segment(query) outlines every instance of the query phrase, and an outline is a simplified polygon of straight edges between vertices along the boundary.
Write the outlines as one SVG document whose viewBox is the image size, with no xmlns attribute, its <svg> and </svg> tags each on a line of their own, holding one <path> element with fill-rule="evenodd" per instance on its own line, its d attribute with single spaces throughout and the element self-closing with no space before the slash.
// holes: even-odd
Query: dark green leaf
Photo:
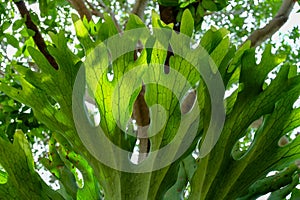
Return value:
<svg viewBox="0 0 300 200">
<path fill-rule="evenodd" d="M 196 11 L 196 16 L 200 15 L 198 16 L 203 17 L 204 17 L 205 11 L 203 7 L 202 8 L 202 4 L 199 4 Z"/>
<path fill-rule="evenodd" d="M 292 190 L 291 199 L 292 200 L 296 200 L 300 199 L 300 189 L 295 188 Z"/>
<path fill-rule="evenodd" d="M 14 36 L 9 34 L 5 34 L 5 36 L 7 40 L 7 42 L 11 45 L 16 48 L 19 48 L 19 42 Z"/>
<path fill-rule="evenodd" d="M 8 29 L 11 25 L 11 22 L 9 21 L 4 21 L 2 25 L 1 26 L 2 32 L 3 32 Z"/>
<path fill-rule="evenodd" d="M 47 16 L 48 12 L 48 0 L 39 0 L 39 7 L 42 18 L 43 17 Z"/>
<path fill-rule="evenodd" d="M 213 0 L 203 0 L 202 3 L 203 8 L 211 11 L 217 11 L 218 10 L 217 6 L 214 2 Z"/>
<path fill-rule="evenodd" d="M 22 27 L 24 23 L 23 19 L 18 19 L 20 20 L 16 20 L 13 24 L 12 30 L 13 29 L 15 31 Z"/>
</svg>

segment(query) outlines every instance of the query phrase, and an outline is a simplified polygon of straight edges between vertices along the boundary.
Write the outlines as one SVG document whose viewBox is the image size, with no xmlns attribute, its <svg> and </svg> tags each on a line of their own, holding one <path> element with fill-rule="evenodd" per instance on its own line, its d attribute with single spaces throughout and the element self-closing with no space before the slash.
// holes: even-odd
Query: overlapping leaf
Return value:
<svg viewBox="0 0 300 200">
<path fill-rule="evenodd" d="M 8 179 L 0 184 L 0 193 L 1 199 L 54 199 L 64 199 L 59 193 L 52 190 L 39 176 L 35 170 L 34 163 L 29 144 L 23 132 L 18 129 L 15 134 L 14 143 L 12 144 L 8 141 L 0 137 L 0 161 L 1 165 L 5 170 L 7 174 L 4 176 L 1 170 L 1 179 L 5 178 Z"/>
</svg>

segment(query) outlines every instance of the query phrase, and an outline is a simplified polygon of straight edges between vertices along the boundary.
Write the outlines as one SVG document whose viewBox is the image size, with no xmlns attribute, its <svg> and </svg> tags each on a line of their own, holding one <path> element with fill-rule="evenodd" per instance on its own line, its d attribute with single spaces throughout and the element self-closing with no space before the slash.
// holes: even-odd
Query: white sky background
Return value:
<svg viewBox="0 0 300 200">
<path fill-rule="evenodd" d="M 300 13 L 296 13 L 300 8 L 297 2 L 288 20 L 284 26 L 275 34 L 273 35 L 271 39 L 280 45 L 280 44 L 282 40 L 282 36 L 280 36 L 280 32 L 283 35 L 288 35 L 291 30 L 296 26 L 300 27 Z M 43 179 L 49 184 L 49 180 L 50 172 L 42 170 L 39 172 Z M 7 48 L 7 54 L 10 59 L 12 59 L 14 54 L 17 50 L 9 45 Z M 39 15 L 39 11 L 38 4 L 34 4 L 28 7 L 31 9 Z M 294 45 L 293 41 L 286 38 L 285 41 L 292 46 Z M 59 187 L 57 183 L 57 181 L 55 185 L 51 184 L 51 186 L 55 188 L 53 189 L 58 189 Z M 268 199 L 267 198 L 266 194 L 265 196 L 258 198 L 260 200 Z M 41 149 L 39 146 L 35 148 L 41 151 L 45 151 L 45 149 Z M 209 28 L 205 22 L 203 23 L 204 27 Z M 298 65 L 298 70 L 300 67 L 300 63 L 294 63 Z M 70 27 L 72 31 L 74 31 L 74 27 Z M 300 44 L 299 38 L 298 41 L 298 48 Z M 134 2 L 134 0 L 130 0 L 129 2 Z M 37 158 L 34 159 L 37 161 Z"/>
</svg>

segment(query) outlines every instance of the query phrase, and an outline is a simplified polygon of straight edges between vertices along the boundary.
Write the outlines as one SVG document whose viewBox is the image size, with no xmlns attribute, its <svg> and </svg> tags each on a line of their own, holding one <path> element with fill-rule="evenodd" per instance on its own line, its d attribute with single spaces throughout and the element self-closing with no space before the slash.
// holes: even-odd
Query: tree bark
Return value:
<svg viewBox="0 0 300 200">
<path fill-rule="evenodd" d="M 283 2 L 279 10 L 273 19 L 264 27 L 260 29 L 256 30 L 246 39 L 251 41 L 251 47 L 256 47 L 269 38 L 275 33 L 285 24 L 288 19 L 291 12 L 294 6 L 296 1 L 294 0 L 283 0 Z"/>
<path fill-rule="evenodd" d="M 30 14 L 24 2 L 25 1 L 14 1 L 14 2 L 18 9 L 22 17 L 26 19 L 25 23 L 27 28 L 35 32 L 33 39 L 38 48 L 48 61 L 53 67 L 53 68 L 57 70 L 58 69 L 58 65 L 55 60 L 49 53 L 45 42 L 38 28 L 33 22 L 30 16 Z"/>
<path fill-rule="evenodd" d="M 149 109 L 145 101 L 144 96 L 145 90 L 145 86 L 143 86 L 141 91 L 138 96 L 134 104 L 133 113 L 133 117 L 136 121 L 137 126 L 138 124 L 137 137 L 140 141 L 139 146 L 139 150 L 138 163 L 142 162 L 146 157 L 150 149 L 150 143 L 149 139 L 147 135 L 148 125 L 150 124 L 150 120 Z"/>
<path fill-rule="evenodd" d="M 85 15 L 86 17 L 89 22 L 92 18 L 92 14 L 91 11 L 87 8 L 83 0 L 68 0 L 69 2 L 73 7 L 79 14 L 82 19 Z"/>
<path fill-rule="evenodd" d="M 133 8 L 132 13 L 137 15 L 138 16 L 144 21 L 144 12 L 148 2 L 148 0 L 136 0 L 135 4 Z"/>
</svg>

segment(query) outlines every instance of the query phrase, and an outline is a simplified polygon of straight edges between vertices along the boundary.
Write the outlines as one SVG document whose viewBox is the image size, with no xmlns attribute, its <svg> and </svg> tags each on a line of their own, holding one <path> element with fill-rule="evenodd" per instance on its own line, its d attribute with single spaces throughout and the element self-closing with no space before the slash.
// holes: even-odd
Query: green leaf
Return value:
<svg viewBox="0 0 300 200">
<path fill-rule="evenodd" d="M 131 14 L 130 13 L 128 21 L 126 25 L 126 29 L 124 30 L 130 30 L 138 28 L 145 28 L 145 24 L 143 22 L 137 15 Z"/>
<path fill-rule="evenodd" d="M 9 34 L 5 34 L 5 36 L 7 40 L 7 42 L 11 45 L 16 48 L 19 48 L 19 42 L 14 36 Z"/>
<path fill-rule="evenodd" d="M 199 4 L 196 11 L 196 16 L 199 15 L 200 17 L 204 17 L 205 11 L 202 5 L 203 4 Z"/>
<path fill-rule="evenodd" d="M 36 118 L 50 129 L 63 135 L 74 147 L 78 151 L 86 155 L 90 162 L 94 162 L 95 166 L 101 167 L 102 165 L 88 153 L 87 149 L 82 144 L 75 127 L 73 119 L 72 104 L 72 99 L 73 87 L 78 70 L 82 63 L 80 60 L 67 46 L 68 38 L 65 37 L 64 32 L 60 32 L 57 34 L 49 33 L 53 43 L 53 46 L 48 46 L 48 51 L 55 59 L 59 66 L 59 70 L 54 70 L 42 53 L 33 47 L 29 47 L 28 50 L 32 58 L 40 69 L 37 73 L 26 67 L 15 64 L 14 68 L 19 74 L 16 78 L 23 88 L 15 88 L 10 85 L 3 82 L 0 83 L 0 90 L 4 92 L 11 97 L 23 103 L 32 108 Z M 116 173 L 112 170 L 104 167 L 100 170 L 106 175 Z M 80 28 L 83 23 L 79 21 L 78 27 Z M 89 36 L 83 34 L 83 39 Z M 89 40 L 86 40 L 89 48 Z M 107 183 L 107 185 L 114 184 L 113 183 Z M 112 186 L 105 188 L 113 188 Z"/>
<path fill-rule="evenodd" d="M 213 51 L 210 55 L 214 62 L 211 66 L 213 68 L 213 72 L 216 73 L 226 55 L 229 50 L 230 40 L 229 42 L 229 37 L 227 37 L 223 39 Z"/>
<path fill-rule="evenodd" d="M 197 2 L 197 0 L 179 0 L 180 4 L 180 8 L 184 8 L 188 6 L 193 3 Z"/>
<path fill-rule="evenodd" d="M 30 30 L 25 27 L 19 32 L 22 36 L 22 37 L 26 37 L 24 38 L 29 37 L 28 31 L 26 30 Z"/>
<path fill-rule="evenodd" d="M 84 47 L 87 55 L 88 53 L 92 47 L 94 47 L 93 41 L 92 40 L 89 35 L 88 31 L 81 20 L 80 19 L 77 15 L 73 14 L 72 15 L 72 19 L 75 27 L 76 33 L 77 36 L 79 40 Z"/>
<path fill-rule="evenodd" d="M 103 31 L 99 32 L 98 36 L 101 41 L 104 41 L 110 37 L 114 35 L 118 34 L 118 31 L 114 22 L 112 18 L 106 13 L 104 13 L 104 18 L 105 22 L 100 26 L 100 30 L 101 28 L 102 30 Z"/>
<path fill-rule="evenodd" d="M 278 142 L 281 137 L 300 126 L 299 108 L 293 109 L 294 102 L 299 98 L 300 92 L 300 76 L 296 75 L 294 66 L 283 65 L 276 77 L 269 86 L 262 88 L 265 80 L 270 71 L 280 64 L 285 58 L 281 55 L 272 55 L 270 46 L 267 46 L 264 52 L 260 63 L 256 64 L 254 49 L 248 49 L 250 45 L 247 42 L 240 50 L 236 52 L 235 58 L 231 59 L 232 65 L 236 65 L 229 70 L 232 75 L 228 85 L 235 84 L 239 76 L 239 69 L 241 75 L 239 89 L 227 99 L 228 106 L 227 121 L 217 144 L 207 157 L 200 158 L 198 162 L 197 169 L 191 182 L 192 192 L 190 198 L 217 199 L 237 199 L 243 193 L 247 194 L 247 190 L 257 179 L 257 177 L 265 177 L 268 172 L 275 170 L 282 170 L 299 158 L 299 146 L 300 138 L 296 138 L 289 144 L 283 147 L 278 147 Z M 262 124 L 255 132 L 255 137 L 250 146 L 241 156 L 232 160 L 233 155 L 232 152 L 240 138 L 244 137 L 250 125 L 262 116 L 264 119 Z M 220 32 L 211 29 L 200 41 L 209 52 L 215 52 L 211 49 L 218 49 L 217 44 L 221 44 L 224 39 L 224 31 Z M 272 185 L 283 184 L 282 180 L 273 178 L 279 182 L 271 184 L 265 185 L 265 187 L 272 187 Z M 281 190 L 273 194 L 278 194 L 282 195 L 287 191 Z M 285 184 L 276 189 L 285 186 L 290 189 L 292 186 Z M 288 176 L 288 180 L 292 181 L 292 176 Z M 229 165 L 234 166 L 234 169 L 228 168 Z M 220 183 L 225 187 L 218 187 Z M 242 192 L 241 185 L 245 185 Z"/>
<path fill-rule="evenodd" d="M 292 190 L 291 199 L 292 200 L 296 200 L 300 198 L 300 189 L 295 188 Z"/>
<path fill-rule="evenodd" d="M 11 22 L 9 21 L 4 21 L 2 25 L 1 26 L 2 32 L 3 32 L 8 29 L 11 25 Z"/>
<path fill-rule="evenodd" d="M 128 22 L 127 22 L 124 34 L 126 35 L 129 34 L 129 35 L 125 37 L 129 37 L 128 38 L 132 37 L 132 35 L 137 34 L 139 35 L 139 42 L 142 42 L 140 43 L 145 44 L 149 38 L 150 37 L 150 33 L 149 29 L 147 29 L 145 25 L 142 21 L 138 16 L 134 15 L 131 14 L 129 17 Z M 138 41 L 133 41 L 136 39 L 132 38 L 134 40 L 131 42 L 135 42 L 138 43 Z"/>
<path fill-rule="evenodd" d="M 185 11 L 184 11 L 182 16 L 180 28 L 180 32 L 190 37 L 192 36 L 194 27 L 194 22 L 193 17 L 190 11 L 188 10 L 190 9 L 185 9 Z"/>
<path fill-rule="evenodd" d="M 184 168 L 184 167 L 183 163 L 181 163 L 178 171 L 177 180 L 175 184 L 168 190 L 164 197 L 164 200 L 179 200 L 183 199 L 184 195 L 184 190 L 186 186 L 188 180 L 186 172 Z"/>
<path fill-rule="evenodd" d="M 255 54 L 254 49 L 247 50 L 244 54 L 243 57 L 242 64 L 242 68 L 240 78 L 240 83 L 244 83 L 246 88 L 246 90 L 251 88 L 252 93 L 261 90 L 263 84 L 269 72 L 273 69 L 279 64 L 285 60 L 285 56 L 279 55 L 273 55 L 271 52 L 271 45 L 267 45 L 265 50 L 262 56 L 262 59 L 258 66 L 257 64 L 256 66 L 255 59 Z M 249 93 L 247 94 L 248 98 L 249 98 Z"/>
<path fill-rule="evenodd" d="M 240 48 L 238 48 L 233 59 L 228 68 L 227 72 L 230 73 L 235 69 L 236 69 L 236 67 L 240 65 L 241 59 L 241 58 L 247 49 L 249 49 L 251 45 L 251 41 L 248 40 L 248 41 L 243 44 Z"/>
<path fill-rule="evenodd" d="M 200 42 L 201 46 L 205 49 L 206 49 L 209 54 L 216 48 L 223 39 L 223 38 L 229 34 L 229 33 L 226 29 L 222 28 L 221 29 L 217 29 L 213 27 L 205 33 Z"/>
<path fill-rule="evenodd" d="M 195 171 L 197 166 L 196 167 L 195 159 L 191 156 L 193 155 L 190 155 L 186 158 L 181 162 L 180 161 L 180 166 L 178 170 L 176 171 L 178 172 L 177 179 L 176 183 L 168 190 L 164 197 L 164 200 L 168 200 L 183 199 L 185 190 L 187 186 L 188 181 L 191 181 L 193 175 Z"/>
<path fill-rule="evenodd" d="M 218 9 L 217 5 L 215 4 L 213 0 L 203 0 L 202 3 L 203 8 L 211 11 L 217 11 Z"/>
<path fill-rule="evenodd" d="M 40 22 L 38 15 L 36 13 L 30 12 L 30 16 L 32 20 L 35 25 L 39 26 Z"/>
<path fill-rule="evenodd" d="M 22 131 L 17 130 L 14 137 L 14 143 L 12 144 L 0 137 L 0 159 L 1 165 L 6 171 L 8 175 L 8 179 L 6 183 L 0 185 L 0 192 L 1 198 L 10 199 L 49 199 L 53 198 L 58 199 L 64 199 L 57 192 L 53 191 L 50 187 L 46 185 L 36 172 L 34 168 L 34 163 L 30 147 Z M 26 184 L 19 184 L 25 181 L 26 179 Z"/>
<path fill-rule="evenodd" d="M 5 9 L 4 5 L 0 4 L 0 13 L 5 13 L 6 9 Z"/>
<path fill-rule="evenodd" d="M 97 184 L 95 180 L 92 168 L 88 165 L 87 161 L 80 156 L 74 152 L 69 150 L 70 148 L 67 141 L 59 134 L 54 134 L 52 138 L 50 139 L 49 144 L 49 154 L 52 156 L 48 159 L 44 158 L 41 161 L 46 168 L 52 172 L 61 183 L 68 194 L 74 198 L 72 199 L 80 199 L 84 198 L 93 199 L 99 199 L 99 194 Z M 76 180 L 77 170 L 81 171 L 83 177 L 84 183 L 83 187 L 78 186 L 78 180 Z M 61 142 L 58 148 L 54 147 L 58 144 L 54 138 L 54 137 Z"/>
<path fill-rule="evenodd" d="M 166 24 L 161 20 L 160 19 L 159 13 L 158 15 L 153 9 L 152 14 L 152 23 L 153 27 L 158 28 L 163 28 L 172 29 L 174 25 L 175 24 L 168 24 L 168 25 Z"/>
<path fill-rule="evenodd" d="M 24 20 L 22 19 L 18 19 L 20 20 L 16 20 L 13 24 L 13 25 L 12 29 L 15 31 L 22 27 L 24 23 Z"/>
<path fill-rule="evenodd" d="M 270 194 L 269 199 L 273 199 L 274 200 L 278 199 L 279 200 L 283 199 L 289 195 L 293 189 L 296 189 L 296 187 L 299 183 L 299 176 L 296 172 L 292 177 L 289 177 L 293 180 L 283 188 L 282 188 L 271 193 L 271 196 Z"/>
<path fill-rule="evenodd" d="M 1 80 L 0 89 L 11 97 L 31 107 L 36 117 L 49 128 L 55 141 L 49 145 L 49 157 L 41 162 L 60 180 L 62 197 L 66 199 L 100 199 L 99 193 L 104 191 L 106 199 L 163 199 L 165 192 L 171 187 L 165 198 L 176 199 L 184 198 L 182 194 L 187 189 L 191 199 L 236 199 L 249 193 L 259 195 L 256 191 L 261 193 L 272 191 L 271 197 L 284 199 L 299 180 L 299 169 L 290 174 L 273 177 L 266 181 L 265 177 L 271 171 L 281 171 L 299 158 L 300 142 L 299 136 L 285 146 L 278 147 L 278 140 L 284 135 L 289 135 L 291 131 L 300 125 L 300 109 L 292 107 L 299 95 L 300 81 L 296 66 L 286 64 L 280 65 L 284 58 L 272 54 L 268 45 L 258 65 L 255 59 L 255 50 L 251 49 L 249 41 L 237 50 L 229 45 L 228 30 L 212 28 L 202 37 L 201 44 L 206 51 L 200 47 L 191 49 L 190 41 L 193 31 L 193 22 L 197 28 L 201 23 L 206 10 L 219 10 L 226 5 L 227 0 L 209 1 L 184 0 L 176 1 L 161 0 L 160 4 L 175 5 L 172 10 L 178 12 L 177 19 L 181 24 L 181 34 L 176 34 L 172 29 L 173 24 L 167 25 L 162 22 L 159 15 L 154 13 L 152 19 L 153 35 L 138 17 L 133 15 L 129 16 L 125 32 L 119 34 L 112 19 L 106 15 L 104 20 L 96 24 L 72 15 L 77 36 L 80 42 L 74 49 L 68 49 L 68 42 L 73 43 L 73 38 L 69 32 L 49 33 L 52 42 L 47 49 L 59 66 L 58 70 L 53 69 L 46 58 L 35 46 L 32 37 L 25 41 L 25 45 L 18 50 L 18 57 L 29 52 L 32 59 L 30 66 L 39 66 L 38 70 L 33 70 L 16 62 L 12 62 L 15 82 L 11 83 L 11 72 L 6 69 L 8 80 Z M 136 98 L 141 90 L 143 84 L 145 88 L 145 99 L 150 111 L 151 120 L 149 130 L 151 147 L 149 151 L 154 151 L 173 143 L 174 138 L 179 136 L 180 142 L 192 138 L 193 142 L 190 149 L 175 162 L 161 169 L 144 173 L 123 172 L 104 165 L 91 152 L 103 152 L 96 148 L 90 151 L 80 138 L 74 122 L 75 113 L 72 109 L 78 105 L 84 107 L 83 96 L 73 99 L 74 91 L 79 88 L 93 96 L 101 116 L 100 125 L 95 127 L 88 123 L 83 127 L 102 128 L 106 137 L 116 146 L 131 153 L 136 143 L 136 138 L 128 133 L 134 134 L 134 127 L 130 120 Z M 8 171 L 0 170 L 0 198 L 9 199 L 59 199 L 49 191 L 48 196 L 41 196 L 44 191 L 44 184 L 35 172 L 33 161 L 25 136 L 20 140 L 17 132 L 13 145 L 7 141 L 7 135 L 12 142 L 15 127 L 27 128 L 18 124 L 21 120 L 34 128 L 35 122 L 28 120 L 28 115 L 21 115 L 12 123 L 3 123 L 0 127 L 0 162 Z M 209 93 L 214 94 L 218 89 L 208 91 L 209 85 L 189 61 L 192 60 L 204 65 L 206 60 L 201 58 L 207 51 L 212 59 L 206 63 L 215 65 L 213 72 L 219 71 L 227 90 L 234 84 L 239 84 L 239 88 L 226 100 L 227 114 L 224 128 L 216 147 L 205 157 L 194 160 L 191 154 L 200 138 L 200 149 L 210 121 L 211 108 L 214 108 L 213 98 L 209 99 Z M 194 117 L 193 109 L 184 115 L 181 111 L 182 104 L 192 87 L 198 99 L 194 106 L 198 105 L 201 120 L 198 122 Z M 48 16 L 45 23 L 51 26 L 41 31 L 45 32 L 56 27 L 56 1 L 39 0 Z M 1 101 L 1 110 L 10 113 L 19 111 L 20 106 L 14 106 L 14 101 Z M 276 67 L 280 70 L 270 84 L 266 84 L 266 77 Z M 7 122 L 18 114 L 13 115 L 0 112 L 0 121 Z M 85 80 L 82 85 L 74 86 L 75 81 L 82 72 L 86 73 Z M 262 116 L 263 122 L 259 128 L 251 129 L 251 123 Z M 60 11 L 68 13 L 67 1 L 59 0 Z M 236 145 L 241 138 L 247 137 L 250 129 L 255 139 L 247 138 L 242 146 Z M 233 156 L 233 149 L 241 147 L 244 151 L 241 156 Z M 172 158 L 177 151 L 175 147 L 173 152 L 164 156 L 159 162 Z M 136 43 L 146 48 L 135 54 Z M 90 141 L 99 144 L 97 131 Z M 22 36 L 30 37 L 31 31 L 23 29 Z M 82 173 L 83 181 L 79 184 L 77 169 Z M 197 124 L 196 138 L 189 137 Z M 148 164 L 146 160 L 138 166 L 130 164 L 130 168 L 139 167 Z M 292 196 L 296 199 L 300 190 L 293 189 Z M 143 28 L 142 35 L 134 34 L 137 28 Z M 90 119 L 85 109 L 80 117 Z M 107 7 L 112 8 L 113 2 L 104 0 Z M 184 12 L 179 6 L 188 6 L 190 10 Z M 232 21 L 240 26 L 241 17 Z M 84 47 L 85 51 L 80 57 L 76 56 Z M 111 153 L 111 149 L 105 148 L 103 153 Z M 25 135 L 32 140 L 32 131 Z M 234 9 L 245 8 L 238 3 Z M 171 56 L 168 50 L 169 45 L 174 52 Z M 111 156 L 110 160 L 117 161 L 117 156 Z M 18 23 L 12 27 L 19 32 Z M 171 69 L 168 74 L 163 71 L 167 68 Z M 120 1 L 121 4 L 127 5 L 127 1 Z M 14 36 L 13 44 L 19 36 Z M 115 43 L 109 42 L 113 36 Z M 150 152 L 147 156 L 152 156 L 155 152 Z M 129 161 L 127 154 L 123 160 Z M 223 95 L 220 107 L 223 108 Z M 30 0 L 29 4 L 39 1 Z M 298 38 L 297 31 L 293 39 Z M 184 128 L 180 129 L 182 121 Z M 26 179 L 26 184 L 20 185 Z M 181 161 L 186 157 L 190 159 Z M 12 10 L 9 15 L 14 15 Z M 9 13 L 5 10 L 1 13 Z M 191 122 L 191 126 L 185 127 Z"/>
<path fill-rule="evenodd" d="M 245 200 L 259 197 L 260 196 L 269 192 L 276 190 L 276 191 L 271 194 L 269 198 L 272 199 L 282 199 L 288 195 L 295 186 L 299 183 L 299 178 L 297 174 L 293 179 L 293 181 L 292 180 L 293 172 L 294 174 L 298 167 L 293 163 L 293 164 L 284 170 L 272 176 L 267 177 L 256 182 L 249 187 L 249 193 L 245 196 L 237 199 L 240 200 Z M 292 187 L 288 187 L 281 189 L 284 186 L 292 182 L 293 182 L 293 183 Z"/>
<path fill-rule="evenodd" d="M 46 0 L 39 0 L 39 7 L 42 18 L 43 17 L 47 16 L 48 10 L 48 1 Z"/>
</svg>

